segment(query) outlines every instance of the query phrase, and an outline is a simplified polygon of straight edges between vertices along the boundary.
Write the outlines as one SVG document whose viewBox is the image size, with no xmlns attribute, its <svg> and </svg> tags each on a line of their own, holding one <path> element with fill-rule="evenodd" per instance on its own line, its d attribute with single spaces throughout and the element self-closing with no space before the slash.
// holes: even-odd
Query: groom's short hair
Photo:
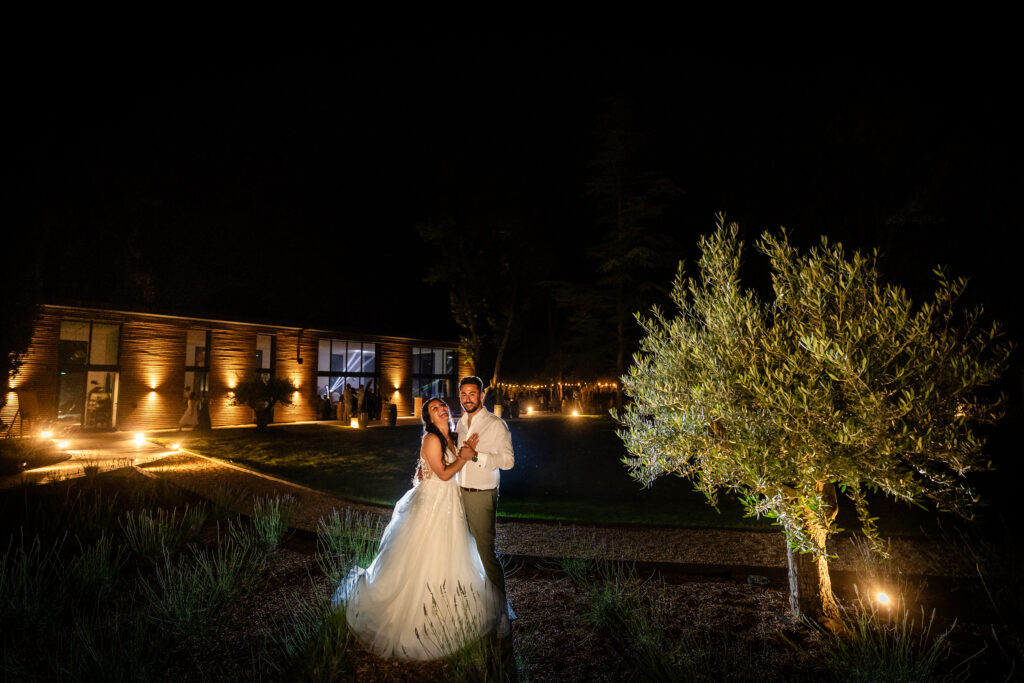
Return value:
<svg viewBox="0 0 1024 683">
<path fill-rule="evenodd" d="M 467 376 L 462 378 L 459 385 L 460 391 L 463 385 L 470 384 L 474 384 L 482 394 L 483 389 L 483 385 L 482 381 L 479 377 L 475 376 Z"/>
</svg>

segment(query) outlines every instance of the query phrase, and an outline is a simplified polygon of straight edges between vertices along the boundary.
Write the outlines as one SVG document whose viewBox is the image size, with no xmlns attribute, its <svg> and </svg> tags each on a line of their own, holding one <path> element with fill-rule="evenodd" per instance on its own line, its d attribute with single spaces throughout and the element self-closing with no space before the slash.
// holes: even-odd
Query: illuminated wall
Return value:
<svg viewBox="0 0 1024 683">
<path fill-rule="evenodd" d="M 17 375 L 10 380 L 11 388 L 20 391 L 31 391 L 35 393 L 41 419 L 49 419 L 56 415 L 57 391 L 57 347 L 60 331 L 60 315 L 44 308 L 40 310 L 34 322 L 32 341 L 23 359 L 23 363 Z"/>
<path fill-rule="evenodd" d="M 412 373 L 412 343 L 379 343 L 377 361 L 380 377 L 382 398 L 396 404 L 398 415 L 410 415 L 413 409 L 411 371 Z"/>
<path fill-rule="evenodd" d="M 187 325 L 180 322 L 156 318 L 128 319 L 121 317 L 121 345 L 119 357 L 120 367 L 118 403 L 118 428 L 128 430 L 175 426 L 184 411 L 184 360 Z"/>
</svg>

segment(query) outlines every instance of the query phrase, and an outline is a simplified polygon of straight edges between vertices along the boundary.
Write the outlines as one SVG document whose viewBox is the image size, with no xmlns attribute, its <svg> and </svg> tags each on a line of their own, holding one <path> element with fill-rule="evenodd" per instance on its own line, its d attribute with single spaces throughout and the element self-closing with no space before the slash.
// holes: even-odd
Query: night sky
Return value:
<svg viewBox="0 0 1024 683">
<path fill-rule="evenodd" d="M 437 31 L 426 27 L 414 32 L 341 31 L 329 40 L 204 45 L 195 43 L 36 45 L 22 54 L 13 75 L 9 105 L 15 109 L 12 248 L 8 271 L 40 300 L 416 336 L 457 337 L 445 288 L 422 283 L 434 253 L 416 234 L 416 223 L 462 212 L 468 207 L 516 215 L 540 235 L 546 279 L 588 282 L 596 266 L 584 253 L 597 234 L 598 210 L 585 192 L 602 120 L 616 103 L 623 106 L 638 141 L 637 166 L 671 180 L 680 190 L 653 227 L 674 238 L 673 255 L 693 260 L 697 237 L 712 230 L 718 210 L 739 222 L 749 243 L 763 230 L 785 226 L 798 244 L 810 245 L 823 233 L 852 247 L 881 248 L 884 274 L 918 294 L 931 291 L 930 270 L 939 262 L 972 279 L 971 292 L 1021 340 L 1020 265 L 1022 151 L 1016 68 L 1003 52 L 949 47 L 905 57 L 868 47 L 843 54 L 696 49 L 673 35 Z M 514 348 L 524 351 L 550 333 L 549 305 L 540 300 L 526 317 Z"/>
</svg>

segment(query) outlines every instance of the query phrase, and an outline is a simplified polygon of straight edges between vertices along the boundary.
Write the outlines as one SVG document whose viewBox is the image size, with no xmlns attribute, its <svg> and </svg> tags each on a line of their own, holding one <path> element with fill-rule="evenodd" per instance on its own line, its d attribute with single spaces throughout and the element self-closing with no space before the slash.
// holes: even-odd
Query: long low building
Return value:
<svg viewBox="0 0 1024 683">
<path fill-rule="evenodd" d="M 5 426 L 25 417 L 61 428 L 144 430 L 177 427 L 190 392 L 207 392 L 213 426 L 248 424 L 254 419 L 249 407 L 232 405 L 232 390 L 241 379 L 254 372 L 289 379 L 297 388 L 290 404 L 275 407 L 274 422 L 297 422 L 317 419 L 325 395 L 337 398 L 347 384 L 380 393 L 383 402 L 396 404 L 398 415 L 414 413 L 421 397 L 457 395 L 458 377 L 471 372 L 460 360 L 456 342 L 362 334 L 341 330 L 324 330 L 69 306 L 42 305 L 37 312 L 31 344 L 18 373 L 12 379 L 2 420 Z"/>
</svg>

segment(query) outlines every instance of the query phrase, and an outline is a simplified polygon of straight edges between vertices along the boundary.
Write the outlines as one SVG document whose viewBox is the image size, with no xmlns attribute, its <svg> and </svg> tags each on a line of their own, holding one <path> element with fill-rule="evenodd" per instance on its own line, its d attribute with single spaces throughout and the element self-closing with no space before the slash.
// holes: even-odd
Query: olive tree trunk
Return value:
<svg viewBox="0 0 1024 683">
<path fill-rule="evenodd" d="M 253 408 L 254 416 L 254 420 L 258 431 L 263 431 L 267 429 L 273 418 L 273 404 L 272 406 L 257 408 Z"/>
<path fill-rule="evenodd" d="M 828 526 L 821 526 L 809 509 L 807 515 L 807 527 L 815 544 L 819 550 L 817 559 L 810 553 L 798 553 L 787 545 L 787 552 L 790 607 L 795 618 L 807 618 L 822 622 L 834 630 L 841 627 L 841 616 L 832 589 L 828 565 L 827 550 Z M 826 520 L 830 526 L 837 513 L 837 499 L 834 485 L 819 483 L 817 487 L 827 505 Z"/>
</svg>

